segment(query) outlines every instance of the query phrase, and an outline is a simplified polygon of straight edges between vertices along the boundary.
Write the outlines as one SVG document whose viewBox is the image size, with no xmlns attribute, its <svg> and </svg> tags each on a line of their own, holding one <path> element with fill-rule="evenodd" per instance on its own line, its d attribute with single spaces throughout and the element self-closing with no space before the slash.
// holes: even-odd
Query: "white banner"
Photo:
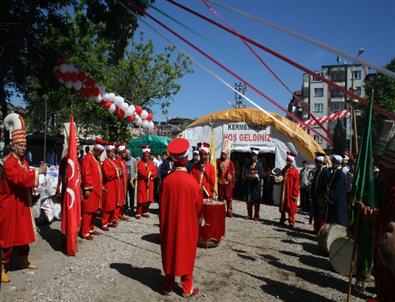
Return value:
<svg viewBox="0 0 395 302">
<path fill-rule="evenodd" d="M 223 125 L 223 139 L 227 139 L 231 141 L 235 145 L 261 146 L 270 147 L 274 147 L 272 140 L 271 134 L 271 130 L 270 126 L 259 125 L 247 124 L 243 122 L 239 122 L 237 123 L 231 123 Z"/>
</svg>

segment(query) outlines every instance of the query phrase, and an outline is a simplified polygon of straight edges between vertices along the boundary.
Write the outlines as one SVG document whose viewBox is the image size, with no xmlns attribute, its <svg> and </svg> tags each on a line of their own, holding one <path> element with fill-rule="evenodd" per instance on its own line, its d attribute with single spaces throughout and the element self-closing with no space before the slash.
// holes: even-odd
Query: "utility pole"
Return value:
<svg viewBox="0 0 395 302">
<path fill-rule="evenodd" d="M 235 100 L 234 98 L 235 103 L 234 108 L 236 109 L 245 107 L 242 100 L 243 100 L 243 97 L 239 94 L 235 92 Z M 235 83 L 234 86 L 235 90 L 239 92 L 243 95 L 245 95 L 247 88 L 245 84 L 240 82 L 239 83 Z"/>
</svg>

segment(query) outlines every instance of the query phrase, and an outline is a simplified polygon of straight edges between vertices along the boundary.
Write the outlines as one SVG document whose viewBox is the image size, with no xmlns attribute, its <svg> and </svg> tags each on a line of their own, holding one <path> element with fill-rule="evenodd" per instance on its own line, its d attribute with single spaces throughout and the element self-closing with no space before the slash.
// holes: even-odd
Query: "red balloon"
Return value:
<svg viewBox="0 0 395 302">
<path fill-rule="evenodd" d="M 84 72 L 79 72 L 78 76 L 78 80 L 83 81 L 86 79 L 86 76 Z"/>
<path fill-rule="evenodd" d="M 152 113 L 148 113 L 148 115 L 146 119 L 148 121 L 152 121 L 153 119 L 153 114 Z"/>
<path fill-rule="evenodd" d="M 79 75 L 78 73 L 74 72 L 72 72 L 70 78 L 71 76 L 71 81 L 73 82 L 78 81 Z"/>
<path fill-rule="evenodd" d="M 63 74 L 63 79 L 65 82 L 69 82 L 72 81 L 71 77 L 71 73 L 67 73 Z"/>
<path fill-rule="evenodd" d="M 83 86 L 79 91 L 80 94 L 86 97 L 88 96 L 87 93 L 88 93 L 87 89 L 89 89 L 87 87 Z"/>
<path fill-rule="evenodd" d="M 125 113 L 121 108 L 117 107 L 116 108 L 115 112 L 120 118 L 124 118 L 125 114 Z"/>
<path fill-rule="evenodd" d="M 128 119 L 128 122 L 132 123 L 135 119 L 135 115 L 133 114 L 129 116 L 128 115 L 127 121 Z"/>
<path fill-rule="evenodd" d="M 92 78 L 88 78 L 86 81 L 86 85 L 89 86 L 95 86 L 96 82 L 96 80 Z"/>
<path fill-rule="evenodd" d="M 143 110 L 142 106 L 136 105 L 135 108 L 135 112 L 139 115 L 141 115 L 142 110 Z"/>
<path fill-rule="evenodd" d="M 58 68 L 56 68 L 53 73 L 54 75 L 58 80 L 62 78 L 63 74 L 61 72 Z"/>
<path fill-rule="evenodd" d="M 100 93 L 100 89 L 96 87 L 92 88 L 91 88 L 93 96 L 98 96 Z"/>
<path fill-rule="evenodd" d="M 103 107 L 107 108 L 107 109 L 111 107 L 112 103 L 113 102 L 107 101 L 103 101 L 100 103 L 103 103 Z"/>
</svg>

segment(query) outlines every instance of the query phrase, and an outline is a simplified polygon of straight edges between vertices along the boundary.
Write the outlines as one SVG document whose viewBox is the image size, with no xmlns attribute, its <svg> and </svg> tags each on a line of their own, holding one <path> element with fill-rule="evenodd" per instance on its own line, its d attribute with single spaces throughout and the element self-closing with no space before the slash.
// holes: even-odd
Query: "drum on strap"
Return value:
<svg viewBox="0 0 395 302">
<path fill-rule="evenodd" d="M 225 234 L 225 203 L 216 201 L 211 199 L 204 199 L 203 204 L 201 216 L 199 222 L 199 233 L 198 246 L 206 248 L 216 247 L 223 238 Z"/>
<path fill-rule="evenodd" d="M 318 244 L 321 250 L 326 256 L 329 255 L 329 251 L 332 243 L 338 238 L 347 236 L 347 231 L 346 227 L 341 225 L 335 224 L 326 224 L 321 227 L 321 228 L 317 235 L 317 238 Z"/>
<path fill-rule="evenodd" d="M 332 266 L 335 271 L 340 274 L 344 276 L 348 276 L 349 274 L 352 258 L 353 244 L 353 240 L 347 237 L 340 237 L 334 241 L 330 247 L 329 252 L 329 259 Z"/>
</svg>

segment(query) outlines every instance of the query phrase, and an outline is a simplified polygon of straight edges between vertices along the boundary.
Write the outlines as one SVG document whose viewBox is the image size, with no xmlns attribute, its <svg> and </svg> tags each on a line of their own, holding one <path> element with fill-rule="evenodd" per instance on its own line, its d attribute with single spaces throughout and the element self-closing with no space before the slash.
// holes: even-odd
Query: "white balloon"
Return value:
<svg viewBox="0 0 395 302">
<path fill-rule="evenodd" d="M 62 74 L 64 74 L 68 72 L 69 71 L 68 64 L 61 64 L 59 68 Z"/>
<path fill-rule="evenodd" d="M 113 101 L 115 105 L 118 105 L 116 106 L 121 107 L 122 103 L 124 102 L 123 98 L 119 96 L 115 96 L 114 99 L 114 101 Z"/>
<path fill-rule="evenodd" d="M 103 99 L 106 100 L 110 100 L 110 96 L 109 93 L 106 93 L 102 95 Z"/>
<path fill-rule="evenodd" d="M 99 95 L 95 97 L 95 101 L 98 103 L 100 103 L 103 99 L 101 95 Z"/>
<path fill-rule="evenodd" d="M 72 88 L 73 86 L 73 82 L 71 81 L 67 81 L 69 82 L 65 82 L 65 86 L 68 88 Z"/>
<path fill-rule="evenodd" d="M 78 92 L 82 87 L 82 82 L 81 81 L 77 81 L 73 83 L 74 90 L 75 88 Z"/>
<path fill-rule="evenodd" d="M 130 105 L 125 112 L 125 116 L 127 117 L 132 115 L 135 111 L 135 107 L 134 105 Z"/>
<path fill-rule="evenodd" d="M 142 125 L 142 127 L 148 129 L 149 127 L 149 121 L 145 120 L 143 120 Z"/>
<path fill-rule="evenodd" d="M 116 105 L 115 104 L 111 104 L 111 105 L 108 110 L 110 113 L 114 113 L 116 109 Z"/>
<path fill-rule="evenodd" d="M 143 122 L 141 118 L 136 115 L 136 118 L 134 122 L 136 126 L 141 126 Z"/>
<path fill-rule="evenodd" d="M 123 102 L 121 106 L 121 109 L 126 112 L 126 111 L 129 107 L 128 103 L 124 102 Z"/>
<path fill-rule="evenodd" d="M 144 120 L 148 117 L 148 112 L 146 110 L 142 110 L 141 115 L 140 113 L 140 117 Z"/>
<path fill-rule="evenodd" d="M 153 121 L 149 121 L 149 124 L 148 128 L 150 129 L 154 129 L 154 122 Z"/>
</svg>

